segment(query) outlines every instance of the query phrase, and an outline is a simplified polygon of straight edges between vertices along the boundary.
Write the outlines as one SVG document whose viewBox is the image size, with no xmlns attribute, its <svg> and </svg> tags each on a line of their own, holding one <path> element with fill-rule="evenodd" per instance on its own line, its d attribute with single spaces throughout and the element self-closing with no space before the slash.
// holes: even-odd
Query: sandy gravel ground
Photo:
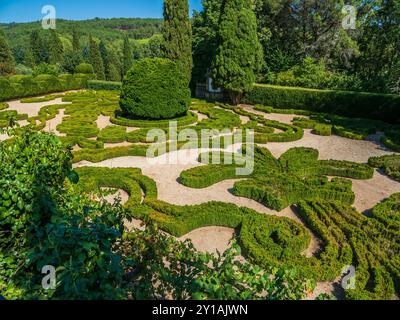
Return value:
<svg viewBox="0 0 400 320">
<path fill-rule="evenodd" d="M 99 129 L 103 129 L 107 127 L 107 126 L 111 126 L 115 125 L 111 123 L 110 118 L 109 116 L 100 115 L 96 121 L 97 125 L 97 126 Z"/>
<path fill-rule="evenodd" d="M 180 238 L 177 240 L 184 241 L 190 239 L 196 249 L 202 252 L 215 253 L 219 252 L 222 253 L 226 251 L 229 247 L 230 241 L 234 238 L 235 230 L 230 228 L 222 227 L 210 226 L 212 227 L 205 227 L 194 230 Z"/>
<path fill-rule="evenodd" d="M 279 157 L 288 150 L 294 147 L 307 147 L 317 149 L 319 150 L 319 158 L 322 160 L 328 160 L 330 159 L 351 161 L 361 163 L 366 163 L 370 157 L 379 156 L 395 153 L 390 151 L 379 143 L 373 141 L 355 140 L 345 138 L 333 135 L 328 137 L 324 136 L 319 136 L 311 133 L 311 129 L 304 130 L 304 135 L 303 139 L 297 141 L 284 143 L 276 142 L 272 142 L 260 146 L 268 148 L 275 157 Z"/>
<path fill-rule="evenodd" d="M 400 192 L 400 183 L 383 174 L 380 170 L 376 170 L 372 179 L 368 180 L 353 180 L 353 190 L 356 195 L 356 198 L 354 206 L 359 212 L 363 212 L 368 211 L 378 203 L 387 198 L 392 194 Z"/>
<path fill-rule="evenodd" d="M 308 117 L 299 115 L 283 114 L 272 113 L 270 114 L 256 110 L 255 110 L 253 106 L 247 105 L 241 105 L 241 106 L 244 110 L 252 113 L 258 115 L 264 116 L 264 118 L 281 122 L 287 124 L 292 124 L 292 120 L 297 117 L 305 118 L 309 118 Z"/>
<path fill-rule="evenodd" d="M 46 122 L 46 126 L 44 129 L 44 131 L 48 132 L 52 132 L 58 136 L 66 136 L 66 134 L 62 133 L 61 133 L 56 129 L 59 124 L 61 124 L 65 115 L 65 109 L 60 109 L 58 115 L 57 113 L 56 117 Z"/>
<path fill-rule="evenodd" d="M 103 197 L 104 200 L 111 204 L 114 204 L 116 199 L 120 199 L 122 205 L 126 203 L 129 199 L 129 196 L 127 192 L 121 189 L 119 189 L 114 193 Z"/>
<path fill-rule="evenodd" d="M 41 108 L 45 106 L 56 105 L 64 105 L 71 104 L 71 102 L 62 102 L 62 98 L 58 98 L 56 99 L 51 101 L 35 103 L 21 103 L 20 100 L 15 100 L 8 102 L 9 106 L 8 110 L 14 110 L 18 112 L 20 114 L 28 114 L 29 117 L 37 116 Z"/>
</svg>

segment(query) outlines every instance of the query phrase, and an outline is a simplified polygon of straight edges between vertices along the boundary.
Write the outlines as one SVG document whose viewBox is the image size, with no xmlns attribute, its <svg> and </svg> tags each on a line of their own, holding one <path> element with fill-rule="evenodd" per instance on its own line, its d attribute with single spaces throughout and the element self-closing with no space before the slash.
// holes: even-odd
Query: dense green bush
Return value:
<svg viewBox="0 0 400 320">
<path fill-rule="evenodd" d="M 321 90 L 290 87 L 285 87 L 257 84 L 252 91 L 248 93 L 244 100 L 246 103 L 267 105 L 275 108 L 292 109 L 290 108 L 336 114 L 351 117 L 367 118 L 385 121 L 389 123 L 400 123 L 400 96 L 396 95 L 367 93 L 346 91 Z"/>
<path fill-rule="evenodd" d="M 91 80 L 89 81 L 88 82 L 88 87 L 89 89 L 98 90 L 121 90 L 122 86 L 122 83 L 120 82 L 105 81 L 95 80 Z"/>
<path fill-rule="evenodd" d="M 10 106 L 6 103 L 0 103 L 0 111 L 8 108 Z"/>
<path fill-rule="evenodd" d="M 92 65 L 87 63 L 82 63 L 78 65 L 77 65 L 75 69 L 75 73 L 82 74 L 94 74 L 94 70 Z"/>
<path fill-rule="evenodd" d="M 332 134 L 332 127 L 331 125 L 323 124 L 316 124 L 313 132 L 318 135 L 325 136 L 331 136 Z"/>
<path fill-rule="evenodd" d="M 272 84 L 283 86 L 322 89 L 345 90 L 353 90 L 358 91 L 361 87 L 361 81 L 355 76 L 350 76 L 345 74 L 328 71 L 323 61 L 316 62 L 313 58 L 309 57 L 303 60 L 300 64 L 295 66 L 287 71 L 276 73 L 278 74 L 271 74 L 269 78 Z"/>
<path fill-rule="evenodd" d="M 72 90 L 86 88 L 88 79 L 92 79 L 92 75 L 75 74 L 77 75 L 61 75 L 57 77 L 49 75 L 42 75 L 37 77 L 20 75 L 7 78 L 0 77 L 0 101 L 11 100 L 11 99 L 42 95 L 53 92 Z"/>
<path fill-rule="evenodd" d="M 44 74 L 49 75 L 58 76 L 60 72 L 59 68 L 57 65 L 53 65 L 45 63 L 41 63 L 33 68 L 33 76 L 44 75 Z"/>
<path fill-rule="evenodd" d="M 389 155 L 378 157 L 371 157 L 368 162 L 370 166 L 377 168 L 380 168 L 384 170 L 386 174 L 400 182 L 400 155 L 393 154 L 395 155 Z"/>
<path fill-rule="evenodd" d="M 133 118 L 152 119 L 168 119 L 183 115 L 188 111 L 190 100 L 190 91 L 187 85 L 186 77 L 174 62 L 166 59 L 156 58 L 152 59 L 148 58 L 136 62 L 124 78 L 121 95 L 120 105 L 121 109 L 125 116 Z"/>
</svg>

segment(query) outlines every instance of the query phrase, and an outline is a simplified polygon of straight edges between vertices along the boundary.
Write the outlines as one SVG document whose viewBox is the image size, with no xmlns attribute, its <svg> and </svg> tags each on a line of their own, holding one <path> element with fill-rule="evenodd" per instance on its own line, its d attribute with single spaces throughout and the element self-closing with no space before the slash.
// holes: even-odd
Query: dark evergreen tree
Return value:
<svg viewBox="0 0 400 320">
<path fill-rule="evenodd" d="M 203 82 L 206 80 L 206 76 L 210 69 L 216 54 L 217 44 L 217 35 L 219 27 L 219 20 L 221 12 L 221 8 L 223 0 L 202 0 L 203 11 L 199 12 L 195 12 L 193 16 L 193 61 L 194 61 L 192 77 L 192 88 L 193 90 L 198 82 Z"/>
<path fill-rule="evenodd" d="M 125 75 L 133 65 L 133 56 L 132 51 L 129 40 L 128 36 L 126 36 L 124 40 L 123 48 L 123 52 L 122 71 L 122 77 L 126 76 Z"/>
<path fill-rule="evenodd" d="M 256 73 L 262 66 L 263 62 L 262 48 L 257 35 L 257 24 L 252 1 L 246 0 L 224 0 L 221 11 L 220 25 L 218 35 L 218 45 L 216 57 L 214 62 L 212 75 L 216 85 L 227 90 L 232 103 L 238 104 L 244 92 L 247 92 L 251 90 L 256 80 Z"/>
<path fill-rule="evenodd" d="M 0 32 L 0 76 L 8 76 L 15 73 L 15 61 L 7 41 L 5 35 L 1 30 Z"/>
<path fill-rule="evenodd" d="M 79 52 L 80 54 L 80 38 L 79 31 L 75 28 L 73 29 L 72 40 L 72 48 L 74 52 Z"/>
<path fill-rule="evenodd" d="M 93 67 L 93 68 L 98 80 L 105 80 L 105 75 L 103 61 L 100 52 L 99 47 L 96 42 L 92 37 L 90 34 L 89 39 L 89 59 L 90 63 Z"/>
<path fill-rule="evenodd" d="M 110 63 L 108 51 L 104 42 L 102 40 L 99 45 L 99 49 L 103 62 L 104 67 L 105 75 L 106 80 L 110 80 Z"/>
<path fill-rule="evenodd" d="M 51 64 L 55 64 L 63 62 L 62 61 L 63 53 L 64 51 L 62 43 L 55 29 L 50 29 L 49 46 L 49 60 Z"/>
<path fill-rule="evenodd" d="M 108 52 L 109 64 L 109 75 L 108 73 L 109 79 L 107 80 L 114 81 L 121 81 L 121 66 L 120 59 L 117 55 L 113 50 L 111 50 Z"/>
<path fill-rule="evenodd" d="M 35 66 L 35 61 L 34 57 L 32 53 L 32 49 L 29 47 L 25 49 L 24 56 L 24 64 L 29 67 L 32 68 Z"/>
<path fill-rule="evenodd" d="M 188 0 L 164 0 L 164 25 L 163 29 L 164 45 L 164 56 L 169 59 L 176 62 L 177 64 L 187 76 L 188 82 L 190 82 L 193 64 L 192 49 L 192 33 L 191 24 L 189 16 L 189 7 Z"/>
<path fill-rule="evenodd" d="M 30 37 L 30 46 L 34 61 L 35 64 L 37 65 L 43 62 L 48 64 L 49 60 L 49 53 L 47 47 L 44 42 L 42 37 L 38 30 L 35 30 L 31 32 Z"/>
</svg>

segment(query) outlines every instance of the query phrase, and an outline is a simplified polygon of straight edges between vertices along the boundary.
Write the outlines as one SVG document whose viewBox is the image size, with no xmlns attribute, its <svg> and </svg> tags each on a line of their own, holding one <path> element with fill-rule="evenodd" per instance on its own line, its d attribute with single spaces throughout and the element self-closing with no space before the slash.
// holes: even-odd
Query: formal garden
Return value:
<svg viewBox="0 0 400 320">
<path fill-rule="evenodd" d="M 343 61 L 325 44 L 318 49 L 326 51 L 326 61 L 310 49 L 309 55 L 295 64 L 287 46 L 267 19 L 278 25 L 278 15 L 262 0 L 255 8 L 248 0 L 227 0 L 223 11 L 220 0 L 203 0 L 203 10 L 189 17 L 188 0 L 164 1 L 164 21 L 115 21 L 119 25 L 134 25 L 126 30 L 114 30 L 112 20 L 96 20 L 71 29 L 67 21 L 60 21 L 61 30 L 32 30 L 24 46 L 20 26 L 0 28 L 0 279 L 0 295 L 7 299 L 254 299 L 277 300 L 319 299 L 383 300 L 400 299 L 400 96 L 392 81 L 400 75 L 400 49 L 384 53 L 399 65 L 382 65 L 373 81 L 367 71 L 374 56 L 375 35 L 374 20 L 362 27 L 364 39 L 337 31 L 346 41 L 357 41 L 361 55 L 357 64 L 366 68 L 339 73 L 340 67 L 325 65 L 334 58 L 337 65 Z M 198 84 L 211 79 L 221 88 L 222 96 L 198 94 Z M 50 289 L 43 286 L 42 267 L 55 266 L 57 280 Z M 374 10 L 373 20 L 395 9 L 393 16 L 399 20 L 400 8 L 390 1 Z M 386 26 L 395 47 L 400 24 Z M 250 162 L 253 168 L 249 173 L 238 175 Z M 332 14 L 331 18 L 339 25 L 342 17 Z M 348 278 L 352 267 L 356 276 Z M 109 26 L 108 35 L 100 32 Z"/>
</svg>

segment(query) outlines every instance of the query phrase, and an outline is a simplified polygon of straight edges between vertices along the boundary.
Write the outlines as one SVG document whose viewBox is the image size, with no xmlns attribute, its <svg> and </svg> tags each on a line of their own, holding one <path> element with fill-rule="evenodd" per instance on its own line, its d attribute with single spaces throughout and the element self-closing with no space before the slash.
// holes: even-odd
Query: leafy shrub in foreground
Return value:
<svg viewBox="0 0 400 320">
<path fill-rule="evenodd" d="M 174 62 L 166 59 L 156 58 L 152 59 L 149 58 L 137 61 L 124 78 L 121 95 L 120 106 L 124 115 L 132 118 L 153 119 L 168 119 L 183 115 L 188 111 L 190 100 L 190 91 L 187 85 L 186 77 Z"/>
</svg>

